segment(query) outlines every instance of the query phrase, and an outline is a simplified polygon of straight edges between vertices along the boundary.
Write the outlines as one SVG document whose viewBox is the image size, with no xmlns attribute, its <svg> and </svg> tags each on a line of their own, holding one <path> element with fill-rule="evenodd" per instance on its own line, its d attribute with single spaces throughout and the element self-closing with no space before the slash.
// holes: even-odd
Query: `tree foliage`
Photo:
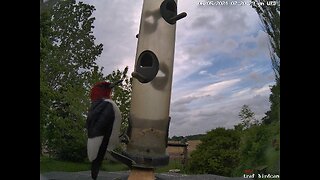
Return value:
<svg viewBox="0 0 320 180">
<path fill-rule="evenodd" d="M 268 124 L 255 124 L 247 123 L 250 125 L 246 128 L 244 128 L 243 120 L 250 119 L 254 116 L 254 112 L 245 104 L 239 113 L 239 117 L 242 122 L 236 125 L 234 129 L 217 128 L 210 131 L 201 138 L 202 143 L 197 146 L 196 150 L 191 153 L 191 157 L 186 170 L 191 173 L 204 174 L 212 174 L 226 176 L 237 176 L 235 177 L 243 176 L 245 170 L 252 169 L 254 173 L 258 173 L 260 167 L 267 167 L 263 173 L 278 174 L 280 173 L 280 121 L 273 121 Z"/>
<path fill-rule="evenodd" d="M 265 31 L 268 35 L 270 44 L 270 55 L 274 72 L 275 72 L 276 84 L 271 87 L 271 94 L 269 98 L 270 104 L 271 102 L 270 111 L 266 112 L 266 116 L 262 119 L 262 123 L 266 124 L 270 124 L 274 121 L 280 121 L 280 0 L 274 0 L 275 4 L 268 4 L 269 0 L 252 0 L 252 6 L 256 11 L 263 25 Z"/>
<path fill-rule="evenodd" d="M 41 135 L 40 142 L 51 154 L 66 160 L 70 160 L 79 161 L 86 157 L 86 148 L 85 121 L 87 109 L 89 106 L 88 92 L 93 83 L 102 78 L 101 70 L 95 62 L 97 58 L 102 52 L 102 44 L 95 45 L 95 38 L 92 34 L 93 23 L 94 19 L 91 15 L 95 8 L 81 2 L 77 3 L 73 0 L 59 1 L 53 6 L 42 12 L 40 16 L 40 127 Z"/>
<path fill-rule="evenodd" d="M 92 14 L 95 9 L 93 6 L 72 0 L 63 1 L 49 0 L 41 4 L 40 25 L 40 145 L 40 153 L 43 147 L 50 152 L 49 154 L 63 160 L 82 161 L 86 156 L 86 142 L 87 138 L 86 134 L 85 123 L 88 110 L 90 103 L 89 93 L 91 88 L 96 82 L 103 81 L 107 81 L 114 82 L 118 80 L 123 79 L 122 85 L 115 87 L 113 93 L 113 98 L 119 107 L 122 114 L 123 120 L 122 130 L 127 126 L 131 96 L 131 80 L 128 76 L 128 66 L 123 71 L 117 70 L 104 77 L 102 71 L 104 67 L 99 67 L 96 63 L 97 58 L 101 53 L 103 49 L 101 44 L 95 44 L 95 38 L 92 34 L 94 18 Z"/>
<path fill-rule="evenodd" d="M 169 138 L 169 140 L 176 141 L 180 141 L 184 139 L 191 140 L 200 140 L 203 136 L 204 138 L 205 134 L 194 134 L 196 135 L 181 136 L 174 136 L 171 138 Z"/>
<path fill-rule="evenodd" d="M 251 125 L 247 128 L 238 128 L 243 126 L 243 117 L 250 117 L 255 114 L 250 109 L 248 110 L 246 105 L 244 105 L 239 114 L 249 114 L 249 116 L 239 116 L 242 122 L 235 126 L 235 130 L 239 132 L 241 139 L 239 149 L 239 158 L 240 156 L 239 165 L 234 169 L 233 176 L 239 176 L 243 175 L 245 169 L 250 169 L 254 170 L 254 173 L 258 173 L 260 167 L 266 167 L 265 172 L 263 173 L 279 174 L 280 154 L 280 125 L 279 121 L 274 120 L 270 120 L 270 123 L 254 124 Z M 266 119 L 264 117 L 262 120 Z M 273 116 L 269 118 L 274 118 Z"/>
<path fill-rule="evenodd" d="M 202 143 L 198 145 L 196 150 L 191 153 L 191 158 L 188 165 L 188 170 L 192 173 L 206 173 L 225 176 L 231 176 L 234 168 L 238 166 L 239 158 L 239 149 L 240 137 L 237 131 L 230 129 L 221 128 L 217 128 L 210 131 L 201 139 Z"/>
<path fill-rule="evenodd" d="M 257 126 L 253 126 L 241 132 L 241 141 L 239 149 L 239 158 L 240 156 L 239 167 L 235 168 L 234 175 L 239 176 L 243 175 L 243 171 L 247 169 L 251 169 L 256 171 L 253 173 L 257 173 L 259 167 L 266 166 L 265 173 L 278 174 L 280 173 L 279 164 L 280 166 L 280 133 L 279 122 L 274 122 L 270 124 L 264 124 Z"/>
<path fill-rule="evenodd" d="M 274 5 L 267 4 L 267 0 L 252 0 L 252 6 L 256 11 L 263 25 L 265 31 L 268 35 L 270 44 L 270 55 L 274 72 L 275 72 L 276 84 L 271 87 L 271 94 L 269 100 L 271 104 L 270 111 L 266 112 L 266 115 L 262 121 L 265 123 L 269 124 L 273 121 L 277 121 L 280 120 L 280 0 L 276 0 Z"/>
<path fill-rule="evenodd" d="M 270 53 L 273 69 L 275 73 L 276 80 L 280 82 L 280 0 L 275 0 L 276 4 L 274 5 L 267 4 L 271 2 L 268 0 L 252 0 L 252 6 L 256 11 L 257 12 L 262 23 L 265 31 L 268 35 L 271 48 L 270 49 Z"/>
<path fill-rule="evenodd" d="M 265 124 L 269 124 L 275 121 L 280 121 L 280 85 L 281 84 L 277 83 L 271 87 L 271 93 L 269 97 L 269 101 L 271 105 L 270 106 L 270 110 L 265 113 L 265 117 L 263 117 L 262 122 Z"/>
<path fill-rule="evenodd" d="M 239 115 L 238 115 L 241 121 L 242 127 L 246 129 L 252 126 L 253 125 L 257 125 L 258 123 L 257 119 L 255 118 L 255 114 L 250 108 L 248 105 L 243 105 L 239 113 Z"/>
</svg>

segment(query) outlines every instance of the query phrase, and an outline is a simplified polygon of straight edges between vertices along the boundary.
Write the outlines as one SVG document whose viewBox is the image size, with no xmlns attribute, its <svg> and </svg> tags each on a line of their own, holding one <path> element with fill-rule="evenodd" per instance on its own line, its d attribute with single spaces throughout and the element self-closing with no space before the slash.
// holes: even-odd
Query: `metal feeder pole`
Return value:
<svg viewBox="0 0 320 180">
<path fill-rule="evenodd" d="M 137 34 L 138 41 L 135 62 L 134 72 L 132 73 L 133 79 L 132 94 L 128 134 L 129 138 L 125 155 L 135 162 L 132 166 L 129 178 L 130 180 L 147 178 L 148 179 L 155 179 L 154 172 L 154 167 L 165 166 L 169 164 L 169 157 L 166 151 L 169 125 L 170 121 L 169 114 L 172 82 L 175 42 L 176 22 L 188 15 L 184 12 L 177 15 L 177 0 L 144 0 L 143 5 L 140 23 L 139 34 Z"/>
</svg>

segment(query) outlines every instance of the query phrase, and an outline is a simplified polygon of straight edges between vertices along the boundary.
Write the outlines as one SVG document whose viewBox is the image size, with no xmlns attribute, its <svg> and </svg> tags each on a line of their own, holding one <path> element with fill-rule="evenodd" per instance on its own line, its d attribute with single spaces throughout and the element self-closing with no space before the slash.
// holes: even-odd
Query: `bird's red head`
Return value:
<svg viewBox="0 0 320 180">
<path fill-rule="evenodd" d="M 107 82 L 99 82 L 95 84 L 91 90 L 90 94 L 91 102 L 93 102 L 97 100 L 104 99 L 102 98 L 110 99 L 112 88 L 110 86 L 111 83 Z"/>
</svg>

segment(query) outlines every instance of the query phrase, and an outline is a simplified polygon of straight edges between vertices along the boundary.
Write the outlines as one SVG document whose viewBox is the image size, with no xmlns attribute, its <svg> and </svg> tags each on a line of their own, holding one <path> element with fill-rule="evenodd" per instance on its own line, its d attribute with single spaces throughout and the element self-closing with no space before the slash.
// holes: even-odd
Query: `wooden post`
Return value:
<svg viewBox="0 0 320 180">
<path fill-rule="evenodd" d="M 187 145 L 183 147 L 184 148 L 183 151 L 184 156 L 183 159 L 183 165 L 185 166 L 187 164 L 188 154 L 188 148 L 187 150 L 188 146 L 186 146 L 189 144 L 185 144 Z"/>
<path fill-rule="evenodd" d="M 132 168 L 129 175 L 128 180 L 155 180 L 155 178 L 154 169 L 148 169 L 136 168 Z"/>
<path fill-rule="evenodd" d="M 183 157 L 181 161 L 181 164 L 185 165 L 187 164 L 188 156 L 188 143 L 185 141 L 181 143 L 167 143 L 168 146 L 179 147 L 183 147 Z"/>
</svg>

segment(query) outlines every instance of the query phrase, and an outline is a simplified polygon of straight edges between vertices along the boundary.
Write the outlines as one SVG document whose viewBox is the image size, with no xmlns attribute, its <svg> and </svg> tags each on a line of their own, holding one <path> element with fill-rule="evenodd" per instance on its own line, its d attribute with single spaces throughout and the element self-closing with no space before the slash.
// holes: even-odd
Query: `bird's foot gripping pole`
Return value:
<svg viewBox="0 0 320 180">
<path fill-rule="evenodd" d="M 126 165 L 130 168 L 132 168 L 132 166 L 136 164 L 136 162 L 128 157 L 122 154 L 120 154 L 114 151 L 109 151 L 109 152 L 112 156 L 114 158 L 120 162 Z"/>
</svg>

